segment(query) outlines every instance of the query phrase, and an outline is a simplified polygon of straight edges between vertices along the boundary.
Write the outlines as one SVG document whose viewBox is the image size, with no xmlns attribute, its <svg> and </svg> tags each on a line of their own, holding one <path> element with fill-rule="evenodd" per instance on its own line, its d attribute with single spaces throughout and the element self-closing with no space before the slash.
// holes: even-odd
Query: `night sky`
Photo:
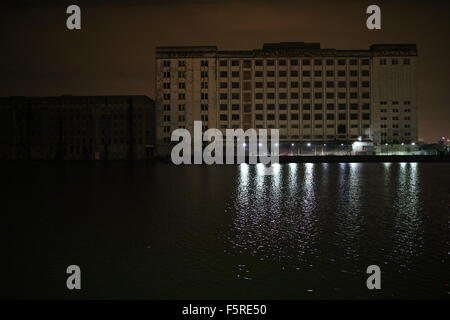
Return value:
<svg viewBox="0 0 450 320">
<path fill-rule="evenodd" d="M 260 48 L 264 42 L 298 41 L 320 42 L 323 48 L 352 49 L 367 49 L 372 43 L 417 43 L 419 55 L 419 135 L 422 140 L 435 142 L 442 136 L 450 136 L 450 4 L 446 1 L 358 1 L 354 0 L 328 1 L 243 0 L 237 1 L 193 1 L 189 0 L 177 1 L 120 1 L 116 0 L 88 1 L 2 1 L 0 15 L 2 47 L 0 51 L 0 96 L 20 95 L 29 96 L 62 95 L 144 94 L 154 98 L 154 46 L 175 45 L 218 45 L 220 50 Z M 378 4 L 382 11 L 382 31 L 370 31 L 365 27 L 366 9 L 369 4 Z M 82 31 L 70 31 L 66 29 L 66 7 L 71 4 L 80 5 L 82 12 Z"/>
</svg>

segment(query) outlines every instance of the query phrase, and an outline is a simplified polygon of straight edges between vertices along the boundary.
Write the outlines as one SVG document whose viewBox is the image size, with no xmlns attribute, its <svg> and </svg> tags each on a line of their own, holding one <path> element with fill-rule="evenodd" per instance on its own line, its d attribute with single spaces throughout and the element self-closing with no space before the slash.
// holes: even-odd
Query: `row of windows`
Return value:
<svg viewBox="0 0 450 320">
<path fill-rule="evenodd" d="M 313 72 L 307 71 L 309 70 L 305 70 L 301 72 L 302 77 L 310 77 L 313 75 L 316 77 L 321 77 L 325 74 L 326 77 L 333 77 L 337 74 L 338 77 L 345 77 L 348 75 L 352 77 L 358 77 L 358 70 L 350 70 L 348 73 L 344 70 L 339 70 L 335 73 L 333 70 L 329 70 L 324 73 L 318 70 Z M 274 77 L 278 74 L 278 77 L 287 77 L 288 73 L 286 70 L 280 70 L 276 73 L 275 71 L 266 71 L 265 73 L 266 77 Z M 234 78 L 240 77 L 240 71 L 230 71 L 232 72 L 224 71 L 220 71 L 219 74 L 220 78 L 226 78 L 230 75 Z M 300 74 L 297 70 L 290 70 L 289 75 L 292 77 L 298 77 Z M 264 77 L 264 71 L 255 71 L 254 74 L 255 78 Z M 364 70 L 360 72 L 361 76 L 370 76 L 370 70 Z M 244 78 L 250 81 L 251 76 L 250 72 L 244 72 Z M 201 77 L 207 77 L 207 73 L 203 73 Z M 168 73 L 169 77 L 171 72 L 164 72 L 164 74 Z"/>
<path fill-rule="evenodd" d="M 386 105 L 389 103 L 386 101 L 380 101 L 380 105 Z M 394 105 L 399 105 L 399 101 L 392 101 L 391 104 Z M 407 100 L 405 101 L 404 102 L 405 105 L 410 105 L 411 103 L 411 101 Z"/>
<path fill-rule="evenodd" d="M 339 66 L 350 65 L 358 65 L 358 59 L 310 59 L 290 59 L 289 62 L 285 59 L 277 59 L 279 60 L 270 59 L 266 60 L 258 59 L 253 61 L 255 66 L 263 66 L 265 61 L 265 66 L 275 66 L 276 63 L 279 66 L 286 66 L 288 63 L 292 66 L 302 65 L 306 66 L 313 65 L 319 66 L 324 64 L 328 66 L 341 65 Z M 404 65 L 410 65 L 411 62 L 409 58 L 402 58 L 404 59 L 394 58 L 391 59 L 383 58 L 379 60 L 381 65 L 385 65 L 389 62 L 393 65 L 398 65 L 401 60 Z M 220 60 L 219 65 L 223 67 L 230 66 L 241 66 L 241 61 L 239 60 Z M 242 60 L 242 66 L 245 68 L 251 68 L 252 60 Z M 370 65 L 370 59 L 360 59 L 360 65 Z M 178 67 L 186 67 L 186 60 L 177 60 Z M 200 60 L 200 66 L 204 67 L 208 67 L 209 63 L 208 60 Z M 171 67 L 171 60 L 163 60 L 163 67 Z"/>
<path fill-rule="evenodd" d="M 380 128 L 385 129 L 389 127 L 385 124 L 381 124 L 380 127 Z M 399 125 L 397 124 L 393 124 L 392 127 L 394 129 L 398 129 L 399 127 Z M 407 124 L 406 125 L 405 123 L 404 128 L 409 129 L 407 128 L 411 128 L 411 125 Z"/>
<path fill-rule="evenodd" d="M 366 88 L 370 87 L 370 81 L 362 81 L 358 83 L 358 81 L 316 81 L 312 82 L 308 81 L 302 81 L 301 84 L 303 88 L 311 88 L 312 84 L 316 88 L 324 88 L 322 87 L 331 88 L 335 88 L 337 83 L 337 88 L 346 88 L 347 86 L 351 88 L 357 88 L 360 86 Z M 278 88 L 287 88 L 288 82 L 281 81 L 276 84 L 278 84 Z M 300 82 L 294 81 L 289 83 L 291 88 L 299 88 Z M 271 81 L 266 83 L 266 88 L 275 88 L 276 83 Z M 227 82 L 221 82 L 219 85 L 221 89 L 225 89 L 229 87 Z M 239 82 L 231 82 L 231 88 L 239 88 Z M 255 88 L 263 88 L 263 82 L 255 82 Z M 246 89 L 250 91 L 250 88 Z"/>
<path fill-rule="evenodd" d="M 358 99 L 359 95 L 362 99 L 370 99 L 370 92 L 362 92 L 361 96 L 357 92 L 350 92 L 347 96 L 347 92 L 338 92 L 337 95 L 338 99 L 347 99 L 348 96 L 351 99 Z M 315 92 L 313 95 L 309 92 L 305 92 L 301 94 L 303 99 L 311 99 L 312 96 L 316 99 L 322 99 L 324 96 L 328 99 L 334 99 L 336 95 L 334 92 L 326 92 L 325 95 L 321 92 Z M 239 100 L 241 96 L 240 93 L 231 93 L 230 95 L 227 93 L 220 93 L 219 98 L 222 100 L 227 100 L 229 97 L 233 100 Z M 289 94 L 290 99 L 300 99 L 300 94 L 296 92 L 292 92 Z M 278 92 L 278 99 L 287 99 L 288 95 L 286 92 Z M 266 95 L 267 99 L 275 99 L 275 92 L 267 92 Z M 162 95 L 164 100 L 171 100 L 172 96 L 169 92 Z M 178 100 L 186 100 L 186 94 L 184 93 L 178 93 Z M 264 93 L 255 93 L 255 98 L 260 100 L 264 98 Z M 209 96 L 208 93 L 201 93 L 200 95 L 202 100 L 208 100 Z"/>
<path fill-rule="evenodd" d="M 313 119 L 317 121 L 324 120 L 324 115 L 320 113 L 314 115 Z M 269 121 L 273 121 L 277 118 L 275 114 L 267 114 L 265 118 Z M 255 114 L 255 121 L 264 121 L 264 114 Z M 347 113 L 339 113 L 338 116 L 338 120 L 347 120 Z M 349 119 L 352 120 L 359 120 L 359 114 L 355 113 L 351 113 Z M 300 120 L 300 115 L 298 114 L 290 114 L 290 120 Z M 308 120 L 312 120 L 311 114 L 302 114 L 302 119 L 306 121 Z M 219 118 L 221 122 L 222 121 L 228 121 L 228 114 L 221 114 Z M 278 119 L 283 121 L 288 119 L 288 114 L 279 114 Z M 361 119 L 364 120 L 370 120 L 370 114 L 367 113 L 363 113 Z M 326 120 L 335 120 L 335 114 L 326 114 Z M 231 120 L 239 120 L 239 114 L 231 114 Z"/>
<path fill-rule="evenodd" d="M 297 104 L 290 104 L 289 109 L 292 110 L 299 110 L 301 105 Z M 266 110 L 276 110 L 276 104 L 266 104 Z M 288 105 L 286 104 L 278 104 L 278 110 L 288 110 Z M 307 103 L 302 105 L 302 110 L 311 110 L 311 104 Z M 326 110 L 335 110 L 335 104 L 329 103 L 331 104 L 326 104 Z M 220 104 L 220 111 L 228 111 L 228 104 Z M 345 104 L 338 104 L 338 110 L 347 110 L 348 106 Z M 264 104 L 255 104 L 255 110 L 264 110 Z M 323 105 L 321 104 L 314 104 L 314 110 L 323 110 Z M 359 105 L 357 104 L 350 104 L 350 110 L 359 110 Z M 240 104 L 232 104 L 232 110 L 240 110 Z M 370 109 L 370 104 L 362 104 L 361 108 L 364 110 Z"/>
<path fill-rule="evenodd" d="M 325 117 L 322 113 L 318 113 L 313 115 L 309 114 L 302 114 L 301 117 L 304 121 L 312 120 L 321 121 L 325 119 L 332 121 L 336 119 L 334 114 L 326 114 Z M 347 120 L 347 118 L 350 120 L 359 120 L 361 117 L 361 120 L 370 120 L 370 113 L 363 113 L 361 116 L 357 113 L 351 113 L 348 118 L 346 113 L 339 113 L 337 119 L 340 120 Z M 266 121 L 274 121 L 276 118 L 276 114 L 266 114 Z M 222 114 L 218 117 L 220 121 L 228 121 L 229 118 L 227 114 Z M 264 114 L 255 114 L 255 120 L 260 121 L 264 121 Z M 290 120 L 300 120 L 300 114 L 290 114 Z M 240 114 L 231 114 L 231 120 L 236 121 L 240 120 Z M 288 120 L 288 114 L 279 114 L 278 117 L 279 120 Z M 171 116 L 166 114 L 163 118 L 164 122 L 171 122 Z M 185 116 L 183 115 L 178 115 L 178 122 L 185 122 Z M 201 121 L 208 121 L 208 115 L 201 115 Z"/>
<path fill-rule="evenodd" d="M 391 111 L 394 113 L 399 113 L 400 111 L 400 109 L 392 109 Z M 380 109 L 380 112 L 382 113 L 386 113 L 389 111 L 386 109 Z M 411 111 L 411 109 L 404 109 L 403 111 L 407 113 L 410 113 Z"/>
</svg>

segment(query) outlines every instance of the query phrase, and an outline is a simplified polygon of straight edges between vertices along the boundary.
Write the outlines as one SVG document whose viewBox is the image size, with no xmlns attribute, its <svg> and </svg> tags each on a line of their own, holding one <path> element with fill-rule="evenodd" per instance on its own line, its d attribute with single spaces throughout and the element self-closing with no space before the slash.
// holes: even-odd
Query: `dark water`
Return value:
<svg viewBox="0 0 450 320">
<path fill-rule="evenodd" d="M 26 164 L 3 163 L 1 171 L 3 210 L 1 228 L 2 271 L 1 290 L 2 297 L 17 298 L 211 298 L 263 298 L 286 299 L 349 298 L 449 298 L 450 264 L 450 163 L 415 163 L 290 164 L 275 166 L 274 175 L 264 175 L 263 165 L 215 166 L 174 166 L 163 164 L 110 162 L 106 163 L 38 163 Z M 82 291 L 66 290 L 66 267 L 73 263 L 82 268 Z M 369 291 L 366 286 L 366 268 L 373 263 L 381 268 L 381 290 Z"/>
</svg>

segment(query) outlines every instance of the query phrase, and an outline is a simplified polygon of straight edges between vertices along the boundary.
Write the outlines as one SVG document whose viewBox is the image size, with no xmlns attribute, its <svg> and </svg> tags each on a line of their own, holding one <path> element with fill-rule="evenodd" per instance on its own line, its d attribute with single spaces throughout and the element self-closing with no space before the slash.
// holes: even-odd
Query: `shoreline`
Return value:
<svg viewBox="0 0 450 320">
<path fill-rule="evenodd" d="M 315 156 L 280 156 L 278 163 L 282 164 L 293 163 L 371 163 L 383 163 L 390 162 L 394 163 L 409 162 L 422 162 L 441 163 L 450 162 L 450 155 L 337 155 Z M 0 160 L 0 163 L 30 163 L 34 162 L 53 163 L 81 163 L 85 162 L 94 163 L 113 163 L 117 162 L 144 163 L 171 163 L 170 157 L 166 156 L 162 156 L 149 159 L 141 159 L 129 160 L 125 159 L 97 160 L 61 160 L 31 159 L 27 160 L 21 159 L 14 160 L 8 159 L 4 159 Z M 250 163 L 247 156 L 244 163 Z M 234 165 L 238 165 L 236 157 Z M 195 165 L 192 158 L 191 165 Z M 222 166 L 227 164 L 218 164 Z"/>
</svg>

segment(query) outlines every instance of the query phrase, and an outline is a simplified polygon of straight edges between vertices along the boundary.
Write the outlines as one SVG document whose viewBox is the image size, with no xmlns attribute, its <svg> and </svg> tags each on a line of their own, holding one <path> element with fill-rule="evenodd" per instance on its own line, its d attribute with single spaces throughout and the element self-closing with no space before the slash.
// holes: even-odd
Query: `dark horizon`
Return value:
<svg viewBox="0 0 450 320">
<path fill-rule="evenodd" d="M 70 31 L 65 28 L 66 15 L 65 8 L 72 3 L 64 1 L 44 1 L 37 5 L 30 1 L 7 1 L 1 13 L 2 27 L 0 31 L 6 45 L 0 54 L 0 64 L 3 75 L 0 85 L 0 96 L 116 95 L 146 95 L 153 99 L 155 95 L 155 47 L 160 46 L 214 45 L 221 50 L 249 50 L 263 47 L 263 43 L 280 42 L 319 42 L 322 48 L 351 49 L 368 49 L 370 45 L 384 43 L 417 43 L 419 60 L 418 80 L 419 84 L 419 138 L 429 142 L 436 142 L 441 136 L 450 136 L 448 121 L 450 117 L 448 86 L 450 82 L 450 45 L 447 39 L 450 28 L 450 7 L 448 3 L 437 1 L 422 3 L 418 1 L 378 1 L 382 14 L 382 31 L 370 31 L 365 27 L 366 9 L 372 2 L 351 0 L 338 2 L 326 1 L 318 3 L 302 1 L 172 1 L 149 1 L 136 0 L 126 3 L 122 1 L 78 1 L 82 11 L 82 30 Z"/>
</svg>

